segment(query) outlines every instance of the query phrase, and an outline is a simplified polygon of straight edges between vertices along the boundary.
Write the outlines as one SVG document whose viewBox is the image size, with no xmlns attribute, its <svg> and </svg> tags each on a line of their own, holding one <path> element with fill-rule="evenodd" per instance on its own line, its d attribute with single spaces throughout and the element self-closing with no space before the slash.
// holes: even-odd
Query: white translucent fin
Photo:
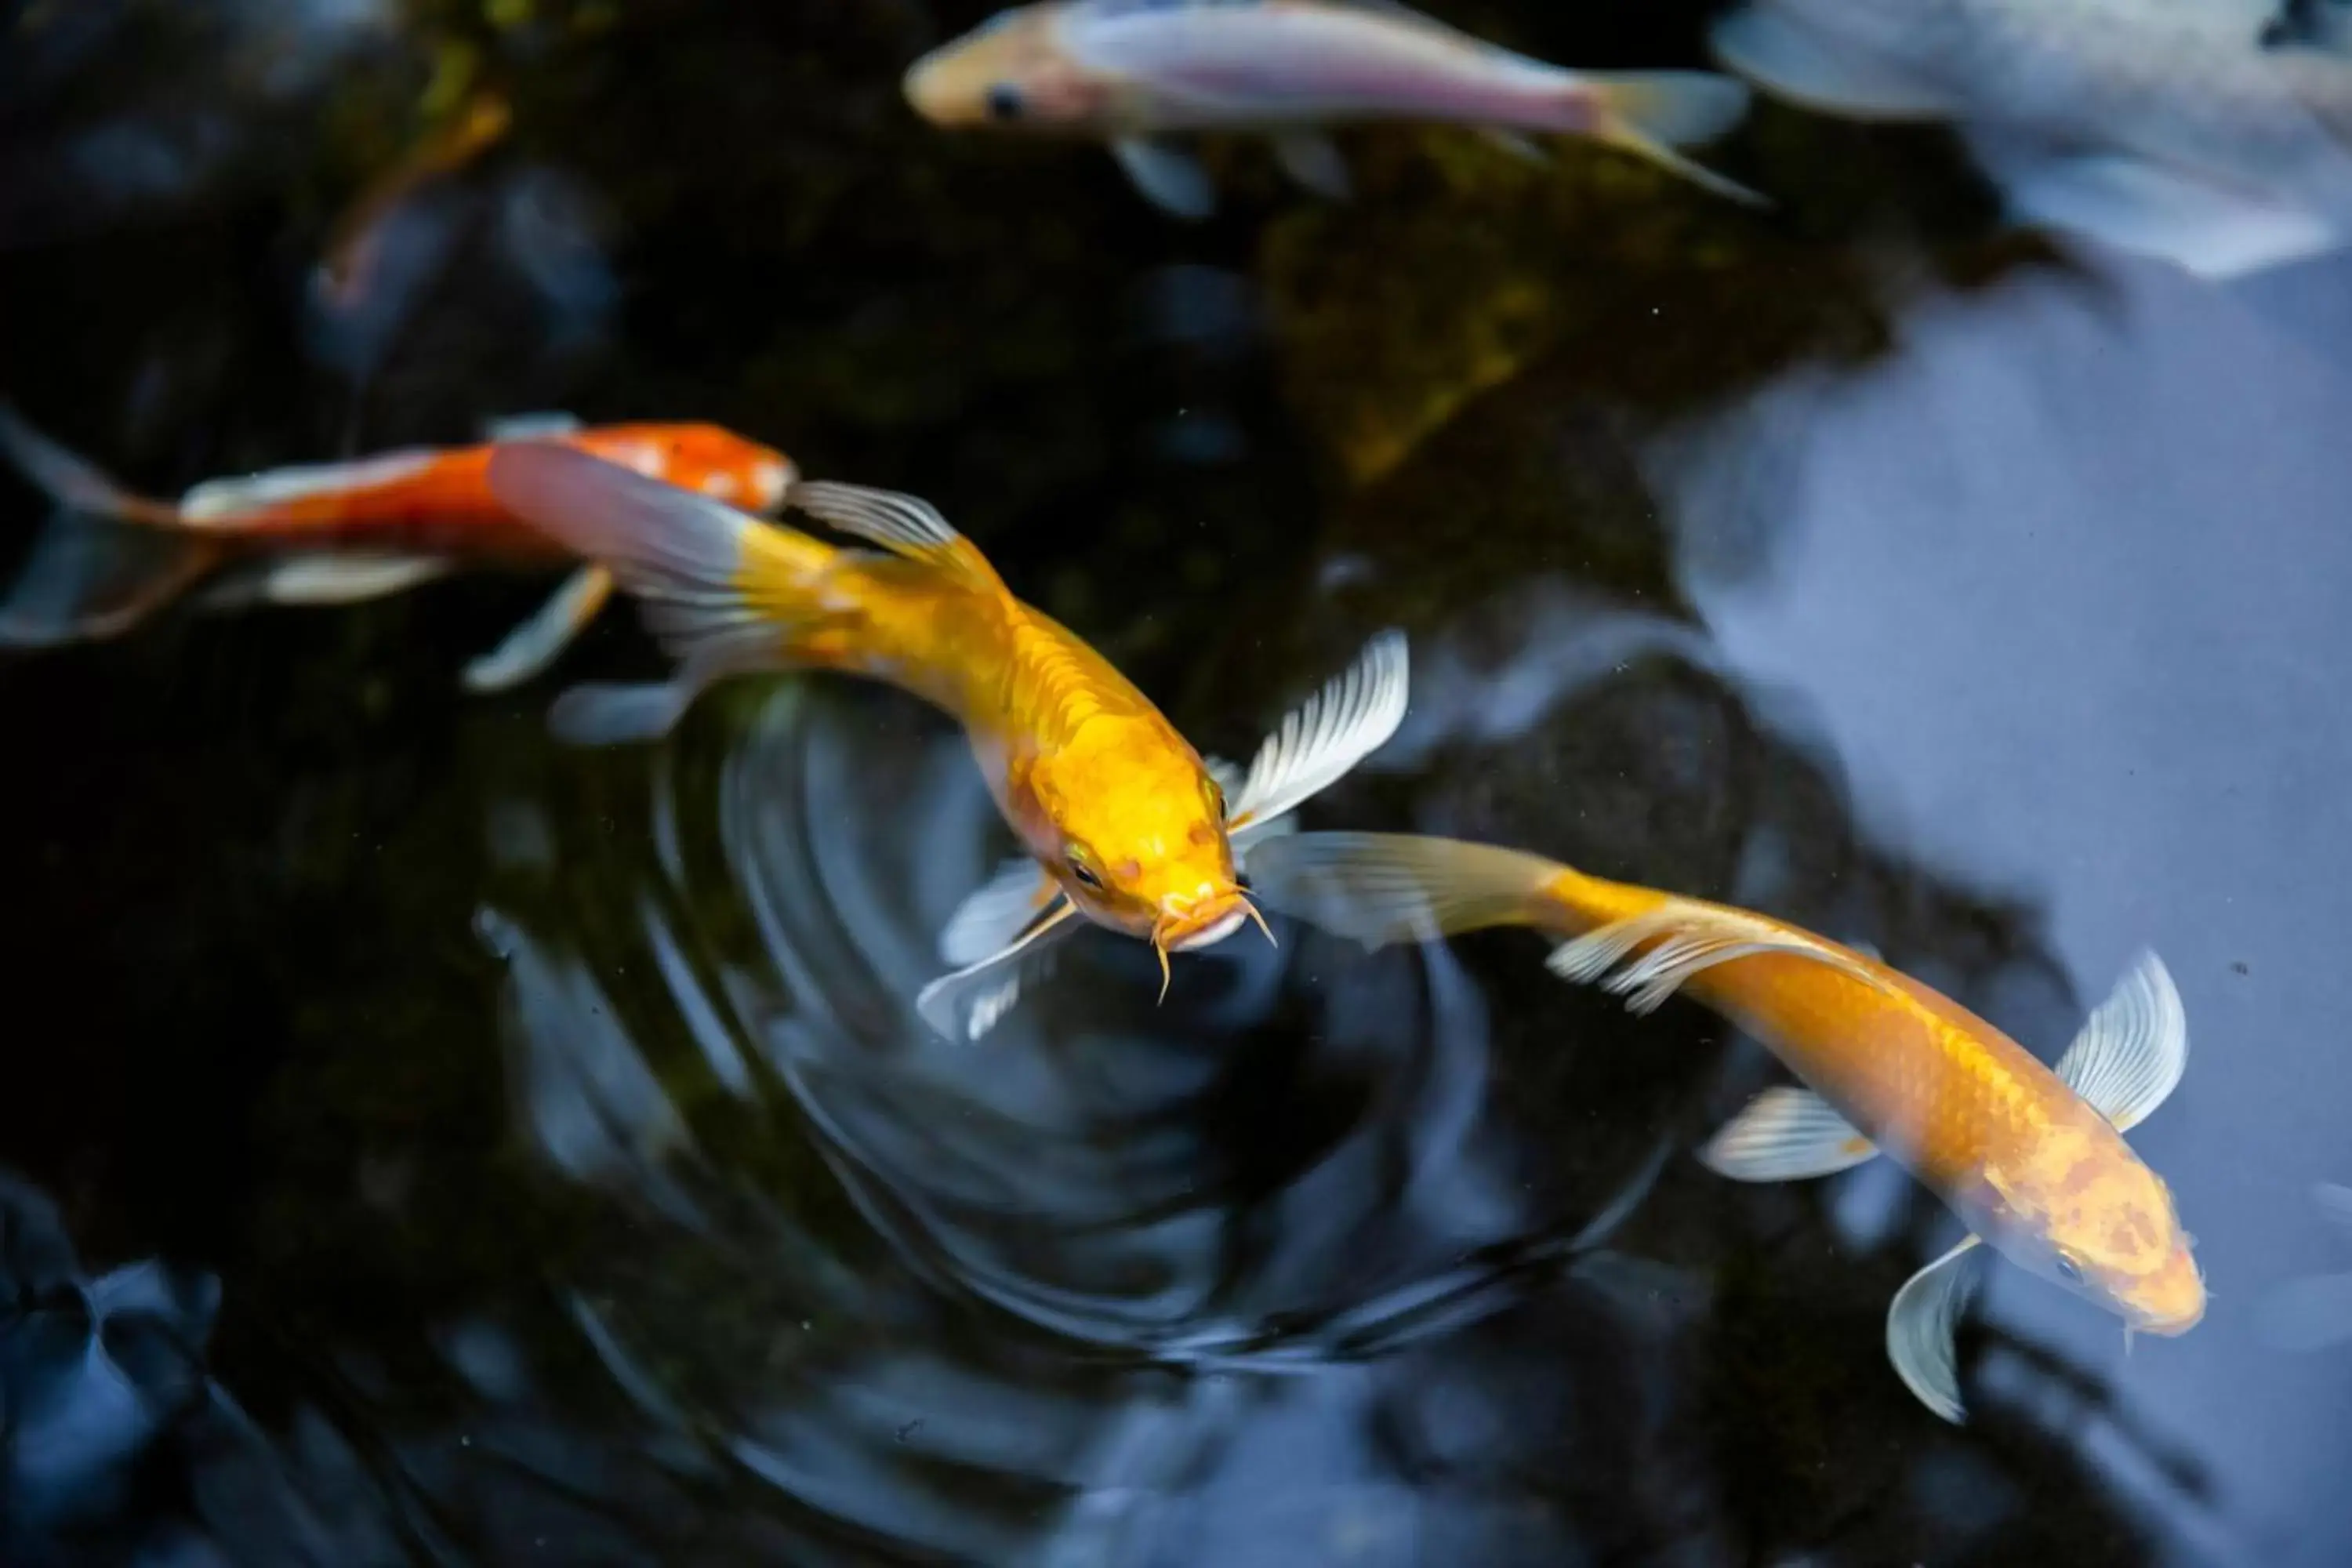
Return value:
<svg viewBox="0 0 2352 1568">
<path fill-rule="evenodd" d="M 192 525 L 235 525 L 255 512 L 318 496 L 352 494 L 410 479 L 442 458 L 440 450 L 416 447 L 352 461 L 293 467 L 257 474 L 208 480 L 191 489 L 179 503 L 181 519 Z"/>
<path fill-rule="evenodd" d="M 630 684 L 585 683 L 565 689 L 551 707 L 548 722 L 551 732 L 564 744 L 587 747 L 644 743 L 662 738 L 673 731 L 698 695 L 699 690 L 673 681 Z"/>
<path fill-rule="evenodd" d="M 1639 129 L 1646 139 L 1670 147 L 1713 142 L 1730 132 L 1747 116 L 1752 94 L 1745 84 L 1728 77 L 1702 71 L 1659 71 L 1580 77 L 1587 88 L 1598 87 L 1612 110 Z"/>
<path fill-rule="evenodd" d="M 181 532 L 115 521 L 110 516 L 76 510 L 56 515 L 40 534 L 0 604 L 0 646 L 31 647 L 93 640 L 117 636 L 187 589 L 217 563 L 215 546 Z"/>
<path fill-rule="evenodd" d="M 1410 679 L 1405 634 L 1389 629 L 1372 638 L 1353 664 L 1290 713 L 1260 749 L 1238 794 L 1229 798 L 1229 827 L 1238 829 L 1275 820 L 1339 779 L 1391 737 L 1406 712 Z"/>
<path fill-rule="evenodd" d="M 1060 888 L 1033 858 L 1019 855 L 1004 862 L 991 879 L 965 899 L 941 930 L 939 945 L 941 961 L 956 967 L 972 963 L 1009 945 L 1044 911 Z"/>
<path fill-rule="evenodd" d="M 1871 1142 L 1818 1095 L 1794 1087 L 1777 1087 L 1759 1094 L 1701 1150 L 1701 1162 L 1718 1174 L 1733 1180 L 1759 1183 L 1811 1179 L 1835 1173 L 1867 1162 L 1878 1152 Z"/>
<path fill-rule="evenodd" d="M 649 742 L 668 734 L 705 689 L 730 675 L 791 667 L 772 626 L 754 623 L 715 633 L 696 645 L 668 681 L 630 684 L 584 683 L 563 691 L 550 710 L 549 729 L 559 741 L 570 745 L 596 746 Z"/>
<path fill-rule="evenodd" d="M 1055 946 L 1082 927 L 1075 906 L 1063 897 L 1009 944 L 986 957 L 930 982 L 917 997 L 917 1010 L 927 1023 L 947 1038 L 961 1041 L 977 1040 L 995 1026 L 1018 998 L 1024 975 Z"/>
<path fill-rule="evenodd" d="M 1975 1284 L 1979 1238 L 1972 1235 L 1913 1276 L 1894 1297 L 1886 1321 L 1886 1347 L 1889 1359 L 1906 1384 L 1928 1408 L 1943 1419 L 1957 1424 L 1965 1419 L 1957 1366 L 1956 1329 Z"/>
<path fill-rule="evenodd" d="M 845 484 L 819 481 L 795 484 L 786 493 L 787 503 L 840 531 L 879 545 L 904 558 L 922 563 L 982 591 L 999 593 L 1005 591 L 997 574 L 971 541 L 955 530 L 931 504 L 912 495 Z"/>
<path fill-rule="evenodd" d="M 1531 138 L 1523 132 L 1505 128 L 1491 127 L 1483 129 L 1480 133 L 1489 143 L 1520 160 L 1538 164 L 1549 164 L 1550 160 L 1547 153 Z"/>
<path fill-rule="evenodd" d="M 1859 119 L 1931 120 L 1952 115 L 1957 106 L 1951 95 L 1895 65 L 1856 49 L 1832 45 L 1759 3 L 1715 22 L 1708 36 L 1712 50 L 1720 63 L 1783 99 L 1835 114 Z"/>
<path fill-rule="evenodd" d="M 0 455 L 60 506 L 96 516 L 166 527 L 179 521 L 174 506 L 131 492 L 94 465 L 37 430 L 5 403 L 0 403 Z"/>
<path fill-rule="evenodd" d="M 347 605 L 386 596 L 447 574 L 453 563 L 445 557 L 394 552 L 318 552 L 291 554 L 267 565 L 257 582 L 260 598 L 285 605 Z"/>
<path fill-rule="evenodd" d="M 1352 195 L 1352 183 L 1344 159 L 1332 137 L 1320 132 L 1293 132 L 1276 137 L 1274 144 L 1277 162 L 1286 174 L 1303 188 L 1334 201 L 1346 201 Z"/>
<path fill-rule="evenodd" d="M 1143 137 L 1127 137 L 1111 142 L 1110 151 L 1139 192 L 1166 213 L 1189 222 L 1205 219 L 1215 208 L 1215 192 L 1208 174 L 1196 159 L 1160 142 Z"/>
<path fill-rule="evenodd" d="M 646 624 L 673 654 L 685 658 L 710 639 L 731 637 L 762 620 L 740 586 L 748 554 L 756 551 L 767 526 L 722 504 L 567 447 L 543 443 L 521 443 L 499 448 L 488 468 L 490 489 L 503 507 L 579 555 L 610 569 L 620 584 L 643 601 Z"/>
<path fill-rule="evenodd" d="M 2054 1069 L 2058 1077 L 2121 1131 L 2129 1131 L 2154 1111 L 2176 1088 L 2186 1069 L 2189 1045 L 2185 1012 L 2166 967 L 2153 952 L 2142 952 L 2108 997 L 2090 1016 Z"/>
<path fill-rule="evenodd" d="M 2025 221 L 2087 236 L 2119 247 L 2167 259 L 2199 276 L 2224 279 L 2305 258 L 2340 247 L 2347 237 L 2337 226 L 2319 213 L 2252 191 L 2224 186 L 2189 173 L 2118 154 L 1995 156 L 1987 159 L 2014 216 Z"/>
<path fill-rule="evenodd" d="M 1249 850 L 1267 840 L 1294 834 L 1299 829 L 1295 814 L 1255 823 L 1228 831 L 1228 842 L 1234 855 L 1237 868 L 1244 867 Z"/>
<path fill-rule="evenodd" d="M 1658 1007 L 1695 973 L 1729 961 L 1768 953 L 1807 958 L 1882 990 L 1892 989 L 1888 982 L 1861 961 L 1804 931 L 1761 916 L 1676 899 L 1649 911 L 1605 925 L 1556 949 L 1548 964 L 1561 978 L 1579 983 L 1600 983 L 1612 993 L 1626 996 L 1630 1011 L 1645 1014 Z"/>
<path fill-rule="evenodd" d="M 502 442 L 555 438 L 575 434 L 584 428 L 583 422 L 576 416 L 566 412 L 548 411 L 494 416 L 484 420 L 481 425 L 482 437 L 490 442 Z"/>
<path fill-rule="evenodd" d="M 533 679 L 549 668 L 596 616 L 609 599 L 614 585 L 612 574 L 603 567 L 589 564 L 570 574 L 540 610 L 513 629 L 494 649 L 467 664 L 461 679 L 466 689 L 482 694 L 506 690 Z"/>
<path fill-rule="evenodd" d="M 1551 862 L 1517 851 L 1443 838 L 1355 833 L 1305 833 L 1256 845 L 1248 859 L 1252 890 L 1269 907 L 1370 947 L 1433 939 L 1444 934 L 1530 919 L 1543 889 L 1562 868 Z"/>
<path fill-rule="evenodd" d="M 1591 132 L 1597 140 L 1643 158 L 1719 195 L 1750 206 L 1769 205 L 1761 195 L 1696 163 L 1673 150 L 1676 145 L 1713 140 L 1737 123 L 1746 111 L 1749 97 L 1746 86 L 1727 78 L 1695 72 L 1664 72 L 1585 79 L 1585 85 L 1600 94 L 1605 105 L 1604 114 Z"/>
</svg>

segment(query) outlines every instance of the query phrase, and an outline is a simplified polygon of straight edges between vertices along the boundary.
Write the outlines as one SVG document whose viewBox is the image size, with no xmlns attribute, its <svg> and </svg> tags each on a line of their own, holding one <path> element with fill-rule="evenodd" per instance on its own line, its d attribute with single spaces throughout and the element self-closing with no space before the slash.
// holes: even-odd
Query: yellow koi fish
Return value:
<svg viewBox="0 0 2352 1568">
<path fill-rule="evenodd" d="M 1022 966 L 1089 921 L 1151 942 L 1167 974 L 1167 954 L 1216 943 L 1256 915 L 1241 881 L 1236 857 L 1387 740 L 1404 714 L 1408 669 L 1404 638 L 1393 632 L 1374 638 L 1355 665 L 1289 716 L 1231 790 L 1147 698 L 1078 637 L 1013 595 L 978 549 L 919 499 L 845 484 L 798 483 L 786 504 L 881 551 L 841 547 L 585 456 L 550 446 L 501 448 L 489 466 L 489 488 L 507 509 L 613 573 L 644 605 L 647 625 L 681 663 L 671 681 L 649 688 L 582 688 L 565 695 L 553 718 L 560 733 L 588 743 L 649 737 L 667 730 L 703 688 L 730 672 L 793 667 L 828 668 L 887 681 L 929 701 L 962 723 L 996 802 L 1028 854 L 967 900 L 942 932 L 942 956 L 960 967 L 925 989 L 918 1008 L 943 1034 L 977 1038 L 1018 995 Z"/>
<path fill-rule="evenodd" d="M 1756 195 L 1682 158 L 1671 146 L 1716 139 L 1744 116 L 1748 92 L 1739 82 L 1698 71 L 1604 76 L 1579 73 L 1502 49 L 1387 0 L 1055 0 L 1013 9 L 916 62 L 904 81 L 908 100 L 932 124 L 1103 137 L 1145 196 L 1178 216 L 1202 217 L 1214 205 L 1207 176 L 1195 161 L 1161 140 L 1166 134 L 1213 130 L 1272 132 L 1284 168 L 1305 186 L 1330 195 L 1345 195 L 1347 174 L 1323 128 L 1374 121 L 1446 122 L 1481 127 L 1525 153 L 1524 132 L 1581 134 L 1651 160 L 1719 194 L 1753 204 Z"/>
<path fill-rule="evenodd" d="M 1549 966 L 1565 979 L 1601 983 L 1644 1014 L 1683 991 L 1755 1037 L 1809 1087 L 1767 1089 L 1714 1137 L 1700 1156 L 1714 1171 L 1739 1181 L 1778 1181 L 1828 1175 L 1885 1153 L 1919 1179 L 1971 1226 L 1971 1235 L 1903 1286 L 1889 1310 L 1885 1344 L 1897 1373 L 1926 1405 L 1949 1421 L 1962 1418 L 1953 1335 L 1979 1242 L 2123 1318 L 2129 1329 L 2177 1336 L 2200 1321 L 2205 1289 L 2168 1190 L 2120 1136 L 2164 1101 L 2185 1071 L 2188 1033 L 2179 1000 L 2162 963 L 2145 953 L 2053 1069 L 1968 1009 L 1869 956 L 1765 915 L 1587 876 L 1529 854 L 1440 838 L 1315 833 L 1268 843 L 1253 860 L 1254 887 L 1268 904 L 1373 946 L 1487 927 L 1525 924 L 1563 940 Z"/>
</svg>

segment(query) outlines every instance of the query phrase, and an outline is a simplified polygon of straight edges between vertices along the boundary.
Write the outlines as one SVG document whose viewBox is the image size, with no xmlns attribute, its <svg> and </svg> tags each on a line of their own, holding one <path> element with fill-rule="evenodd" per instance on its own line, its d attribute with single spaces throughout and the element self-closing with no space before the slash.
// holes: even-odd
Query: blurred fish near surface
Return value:
<svg viewBox="0 0 2352 1568">
<path fill-rule="evenodd" d="M 1540 159 L 1530 134 L 1581 135 L 1649 161 L 1724 197 L 1760 204 L 1754 192 L 1689 161 L 1675 148 L 1719 139 L 1745 114 L 1748 92 L 1738 81 L 1695 71 L 1601 75 L 1571 71 L 1484 42 L 1402 5 L 1341 0 L 1055 0 L 1007 11 L 909 68 L 904 92 L 919 113 L 939 126 L 1103 137 L 1139 191 L 1163 209 L 1184 219 L 1206 217 L 1215 202 L 1207 172 L 1166 138 L 1189 132 L 1230 131 L 1272 134 L 1282 168 L 1304 187 L 1336 199 L 1349 194 L 1348 170 L 1327 131 L 1336 125 L 1391 121 L 1455 123 L 1482 129 L 1518 155 Z"/>
<path fill-rule="evenodd" d="M 784 455 L 711 425 L 645 423 L 589 427 L 567 414 L 530 415 L 489 420 L 483 442 L 460 447 L 405 449 L 347 462 L 302 466 L 204 481 L 173 503 L 131 491 L 0 405 L 0 454 L 45 492 L 58 510 L 0 604 L 0 647 L 42 647 L 115 637 L 201 584 L 203 606 L 229 609 L 257 604 L 346 605 L 398 592 L 473 564 L 546 569 L 572 559 L 543 534 L 521 524 L 490 493 L 487 477 L 493 452 L 515 442 L 550 443 L 601 453 L 644 474 L 761 510 L 778 505 L 794 474 Z M 531 679 L 553 662 L 604 606 L 613 585 L 608 574 L 593 564 L 576 567 L 540 610 L 466 669 L 465 685 L 477 691 L 500 690 Z"/>
<path fill-rule="evenodd" d="M 2278 0 L 1752 0 L 1715 25 L 1711 39 L 1721 61 L 1777 96 L 1823 112 L 1872 120 L 1953 121 L 2020 219 L 2171 259 L 2196 273 L 2227 279 L 2338 248 L 2352 239 L 2352 57 L 2324 48 L 2275 47 Z"/>
</svg>

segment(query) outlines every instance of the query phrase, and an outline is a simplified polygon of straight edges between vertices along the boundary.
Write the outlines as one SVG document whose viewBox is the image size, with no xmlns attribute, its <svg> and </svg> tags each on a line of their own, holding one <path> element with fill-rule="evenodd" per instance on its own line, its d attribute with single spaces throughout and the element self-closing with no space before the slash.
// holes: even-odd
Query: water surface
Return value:
<svg viewBox="0 0 2352 1568">
<path fill-rule="evenodd" d="M 1540 168 L 1438 132 L 1349 137 L 1360 196 L 1339 207 L 1284 189 L 1258 149 L 1215 148 L 1226 205 L 1200 229 L 1161 220 L 1092 148 L 945 139 L 902 110 L 896 72 L 980 6 L 654 4 L 24 7 L 0 60 L 0 393 L 142 486 L 467 435 L 494 413 L 714 418 L 790 450 L 806 470 L 924 493 L 981 542 L 1018 590 L 1103 647 L 1205 749 L 1235 756 L 1383 625 L 1413 637 L 1413 712 L 1391 749 L 1309 809 L 1310 823 L 1486 836 L 1864 942 L 2053 1057 L 2142 944 L 2164 954 L 2192 1020 L 2189 1077 L 2134 1141 L 2176 1190 L 2215 1297 L 2193 1334 L 2126 1349 L 2112 1319 L 2002 1271 L 1964 1341 L 1974 1419 L 1948 1428 L 1910 1399 L 1879 1351 L 1889 1296 L 1956 1231 L 1932 1198 L 1883 1170 L 1795 1188 L 1733 1189 L 1689 1152 L 1771 1068 L 1696 1008 L 1640 1019 L 1549 979 L 1523 934 L 1370 956 L 1293 926 L 1181 960 L 1165 1005 L 1146 949 L 1091 933 L 985 1044 L 949 1045 L 912 1015 L 940 921 L 1011 847 L 952 729 L 893 691 L 790 676 L 730 685 L 659 749 L 566 752 L 541 724 L 562 679 L 648 674 L 657 657 L 617 614 L 550 681 L 496 701 L 463 699 L 456 671 L 537 602 L 539 584 L 468 579 L 356 610 L 169 617 L 118 643 L 0 663 L 11 1092 L 0 1100 L 0 1359 L 9 1563 L 2335 1563 L 2352 1547 L 2333 1462 L 2352 1435 L 2352 1348 L 2288 1356 L 2255 1331 L 2268 1290 L 2352 1262 L 2306 1193 L 2345 1180 L 2343 703 L 2349 270 L 2324 262 L 2230 288 L 2007 233 L 1948 141 L 1763 112 L 1719 160 L 1782 202 L 1764 221 L 1629 163 L 1570 150 Z M 322 297 L 311 274 L 353 195 L 464 93 L 488 85 L 515 106 L 508 140 L 401 209 L 357 306 Z M 1536 53 L 1597 65 L 1696 62 L 1697 16 L 1656 6 L 1640 23 L 1494 3 L 1449 15 Z M 10 490 L 0 551 L 30 538 L 40 503 Z"/>
</svg>

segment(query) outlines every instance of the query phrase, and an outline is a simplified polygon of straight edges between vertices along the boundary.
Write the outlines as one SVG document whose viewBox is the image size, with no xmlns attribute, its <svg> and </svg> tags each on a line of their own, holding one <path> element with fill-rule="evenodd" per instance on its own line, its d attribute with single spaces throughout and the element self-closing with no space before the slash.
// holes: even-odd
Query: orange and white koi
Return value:
<svg viewBox="0 0 2352 1568">
<path fill-rule="evenodd" d="M 1160 139 L 1170 133 L 1232 130 L 1273 134 L 1283 167 L 1307 187 L 1335 196 L 1347 191 L 1346 171 L 1324 128 L 1381 120 L 1479 126 L 1525 153 L 1524 132 L 1580 134 L 1646 158 L 1718 193 L 1755 203 L 1754 194 L 1687 161 L 1670 148 L 1716 139 L 1744 117 L 1748 93 L 1737 80 L 1699 71 L 1603 76 L 1575 72 L 1503 49 L 1384 0 L 1055 0 L 1013 9 L 916 62 L 903 83 L 909 103 L 931 123 L 1103 137 L 1142 194 L 1178 216 L 1202 217 L 1214 205 L 1208 178 L 1196 162 Z"/>
<path fill-rule="evenodd" d="M 670 681 L 649 688 L 578 688 L 557 705 L 558 732 L 588 743 L 646 738 L 667 730 L 705 687 L 730 672 L 797 667 L 836 670 L 886 681 L 924 699 L 961 723 L 998 805 L 1027 853 L 967 900 L 941 933 L 942 957 L 960 967 L 922 992 L 918 1010 L 944 1034 L 970 1038 L 986 1031 L 1018 994 L 1023 966 L 1088 921 L 1150 942 L 1167 972 L 1167 954 L 1220 942 L 1257 914 L 1243 888 L 1237 857 L 1390 737 L 1405 711 L 1408 657 L 1401 634 L 1376 637 L 1354 665 L 1287 717 L 1244 775 L 1204 761 L 1145 695 L 1076 634 L 1015 597 L 981 552 L 927 503 L 911 496 L 829 482 L 794 484 L 786 504 L 883 552 L 842 547 L 558 447 L 503 449 L 489 466 L 490 486 L 503 504 L 580 554 L 606 565 L 644 604 L 647 624 L 680 663 Z"/>
<path fill-rule="evenodd" d="M 1887 1352 L 1905 1383 L 1937 1414 L 1956 1422 L 1962 1413 L 1953 1336 L 1979 1242 L 2123 1318 L 2129 1329 L 2175 1336 L 2200 1321 L 2205 1289 L 2168 1189 L 2121 1137 L 2165 1100 L 2185 1071 L 2188 1031 L 2179 997 L 2160 961 L 2144 953 L 2053 1069 L 1974 1013 L 1871 956 L 1765 915 L 1589 876 L 1539 857 L 1487 846 L 1406 836 L 1310 833 L 1267 844 L 1253 862 L 1254 885 L 1269 905 L 1371 945 L 1496 926 L 1527 925 L 1562 940 L 1549 964 L 1564 979 L 1601 983 L 1643 1014 L 1682 991 L 1759 1040 L 1808 1087 L 1766 1089 L 1712 1139 L 1701 1159 L 1734 1180 L 1775 1181 L 1829 1175 L 1884 1153 L 1912 1173 L 1970 1226 L 1971 1235 L 1908 1280 L 1891 1304 Z"/>
<path fill-rule="evenodd" d="M 761 511 L 773 510 L 796 473 L 783 454 L 711 425 L 645 423 L 584 427 L 566 415 L 524 416 L 494 422 L 484 443 L 458 447 L 406 449 L 352 461 L 291 468 L 200 483 L 174 502 L 135 494 L 0 405 L 0 451 L 63 508 L 0 607 L 0 646 L 40 646 L 113 637 L 225 566 L 243 565 L 210 586 L 205 599 L 215 607 L 249 603 L 350 603 L 390 594 L 471 564 L 541 569 L 572 560 L 543 533 L 520 522 L 492 496 L 487 477 L 493 451 L 511 441 L 546 442 L 594 454 L 664 481 Z M 612 592 L 610 575 L 592 564 L 574 571 L 546 605 L 465 672 L 469 689 L 502 690 L 542 671 L 593 617 Z"/>
</svg>

